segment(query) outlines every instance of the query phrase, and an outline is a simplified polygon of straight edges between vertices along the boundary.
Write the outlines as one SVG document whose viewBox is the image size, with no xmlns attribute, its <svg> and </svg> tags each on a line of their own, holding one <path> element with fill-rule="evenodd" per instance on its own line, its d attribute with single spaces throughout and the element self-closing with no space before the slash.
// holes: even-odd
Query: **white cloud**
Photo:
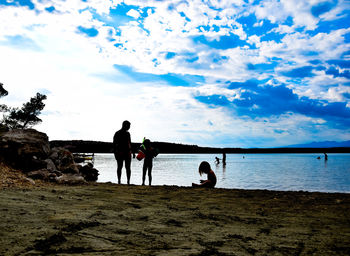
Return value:
<svg viewBox="0 0 350 256">
<path fill-rule="evenodd" d="M 279 22 L 284 20 L 288 17 L 288 13 L 286 13 L 283 7 L 283 3 L 280 2 L 275 0 L 271 0 L 267 1 L 264 1 L 259 5 L 254 8 L 255 10 L 254 9 L 255 14 L 258 19 L 267 19 L 271 21 L 273 23 Z"/>
<path fill-rule="evenodd" d="M 257 35 L 253 35 L 249 37 L 247 41 L 248 43 L 256 45 L 258 48 L 260 45 L 260 37 L 256 36 Z"/>
<path fill-rule="evenodd" d="M 290 15 L 293 19 L 294 26 L 301 27 L 305 26 L 307 29 L 311 30 L 315 29 L 318 22 L 318 19 L 313 16 L 310 11 L 313 4 L 309 1 L 297 0 L 283 0 L 279 1 L 275 0 L 268 0 L 266 1 L 262 1 L 255 9 L 255 13 L 258 19 L 267 19 L 274 23 L 281 23 L 285 21 Z"/>
<path fill-rule="evenodd" d="M 331 102 L 348 102 L 348 104 L 350 103 L 350 99 L 346 99 L 344 96 L 345 93 L 350 94 L 350 89 L 349 87 L 341 86 L 337 86 L 339 87 L 334 87 L 328 88 L 326 95 L 325 94 L 324 98 Z"/>
<path fill-rule="evenodd" d="M 32 11 L 25 7 L 0 7 L 0 41 L 4 42 L 8 36 L 20 35 L 32 40 L 40 50 L 15 49 L 8 45 L 0 45 L 0 63 L 1 81 L 11 94 L 3 100 L 10 105 L 20 105 L 43 88 L 49 92 L 42 123 L 39 127 L 48 133 L 51 139 L 92 139 L 110 141 L 115 130 L 119 129 L 122 121 L 128 118 L 132 123 L 133 141 L 139 141 L 145 136 L 155 140 L 197 143 L 203 145 L 229 145 L 224 141 L 217 144 L 215 137 L 249 137 L 276 138 L 270 145 L 291 144 L 287 141 L 298 133 L 300 126 L 307 126 L 312 122 L 322 125 L 322 121 L 297 115 L 287 115 L 271 118 L 268 123 L 259 119 L 239 118 L 223 108 L 210 108 L 192 98 L 198 92 L 202 95 L 220 94 L 231 100 L 240 98 L 240 91 L 229 90 L 220 84 L 224 81 L 245 81 L 252 78 L 261 79 L 273 75 L 279 82 L 288 84 L 287 78 L 279 77 L 278 72 L 291 67 L 289 62 L 294 62 L 293 67 L 307 66 L 312 57 L 303 56 L 302 51 L 317 51 L 320 61 L 338 57 L 350 46 L 344 43 L 344 34 L 348 33 L 349 29 L 338 30 L 313 36 L 294 31 L 295 27 L 305 26 L 309 29 L 314 29 L 319 19 L 310 15 L 310 7 L 318 1 L 264 1 L 256 7 L 250 9 L 260 19 L 267 19 L 280 25 L 274 31 L 287 34 L 280 43 L 261 41 L 259 36 L 253 35 L 248 37 L 241 24 L 234 20 L 244 12 L 245 1 L 208 1 L 211 6 L 224 10 L 214 10 L 202 1 L 143 1 L 139 0 L 109 1 L 102 0 L 87 2 L 76 0 L 67 2 L 36 0 L 35 4 L 38 11 Z M 325 99 L 333 102 L 350 100 L 344 98 L 344 93 L 349 93 L 343 78 L 335 78 L 319 71 L 316 77 L 304 79 L 305 87 L 289 85 L 299 96 L 307 96 L 314 99 Z M 136 71 L 157 74 L 173 73 L 205 76 L 206 84 L 194 88 L 170 87 L 162 83 L 137 83 L 114 69 L 113 64 L 130 66 Z M 141 7 L 154 6 L 141 26 L 139 22 L 140 13 L 132 9 L 126 14 L 136 19 L 117 28 L 113 28 L 96 19 L 95 13 L 108 16 L 109 9 L 123 3 Z M 194 43 L 191 37 L 203 34 L 212 40 L 231 33 L 238 35 L 240 39 L 256 45 L 256 49 L 240 47 L 221 50 Z M 267 63 L 276 56 L 282 59 L 283 65 L 276 69 L 276 74 L 259 74 L 247 70 L 247 64 Z M 78 26 L 98 29 L 98 35 L 92 38 L 76 32 Z M 320 15 L 321 19 L 333 19 L 342 11 L 338 7 L 326 15 Z M 288 26 L 280 24 L 289 16 L 293 16 L 294 25 Z M 192 57 L 198 57 L 198 61 L 192 64 L 185 61 L 190 52 Z M 213 62 L 214 56 L 227 56 L 225 60 Z M 175 56 L 169 60 L 165 58 L 167 52 L 176 52 Z M 210 26 L 210 30 L 200 33 L 199 26 Z M 49 14 L 44 8 L 55 6 L 55 12 Z M 297 138 L 304 141 L 310 133 L 306 132 Z M 285 131 L 275 133 L 277 127 L 285 127 Z M 340 83 L 339 87 L 329 88 L 333 82 Z M 115 83 L 102 77 L 115 77 Z M 124 45 L 115 48 L 116 42 Z M 320 136 L 328 134 L 320 130 Z M 241 144 L 236 144 L 243 147 L 248 145 Z M 111 41 L 106 38 L 116 39 Z"/>
<path fill-rule="evenodd" d="M 349 1 L 345 0 L 340 0 L 335 2 L 337 2 L 337 5 L 333 8 L 327 12 L 324 13 L 320 15 L 320 18 L 323 20 L 328 20 L 326 21 L 338 19 L 345 16 L 343 13 L 344 10 L 348 10 L 350 9 L 350 5 Z M 314 1 L 315 3 L 313 4 L 317 4 L 318 2 L 319 1 Z"/>
<path fill-rule="evenodd" d="M 127 15 L 132 17 L 136 19 L 140 17 L 140 13 L 137 11 L 133 9 L 131 9 L 127 14 Z"/>
</svg>

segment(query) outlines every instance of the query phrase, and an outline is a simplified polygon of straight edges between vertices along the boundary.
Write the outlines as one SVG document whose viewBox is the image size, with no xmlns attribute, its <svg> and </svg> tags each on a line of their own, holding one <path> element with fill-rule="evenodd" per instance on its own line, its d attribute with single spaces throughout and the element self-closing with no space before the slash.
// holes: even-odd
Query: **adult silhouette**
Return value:
<svg viewBox="0 0 350 256">
<path fill-rule="evenodd" d="M 125 161 L 125 166 L 127 178 L 127 182 L 128 186 L 130 184 L 131 168 L 130 169 L 131 163 L 131 153 L 132 155 L 131 138 L 130 134 L 128 131 L 130 128 L 130 122 L 126 120 L 122 123 L 122 128 L 115 133 L 113 139 L 113 149 L 115 158 L 117 162 L 117 170 L 118 184 L 121 184 L 121 176 L 122 172 L 123 164 Z"/>
<path fill-rule="evenodd" d="M 328 160 L 328 156 L 327 153 L 324 153 L 325 159 L 326 162 Z"/>
<path fill-rule="evenodd" d="M 222 159 L 223 165 L 226 165 L 226 154 L 227 153 L 223 152 L 223 158 Z"/>
</svg>

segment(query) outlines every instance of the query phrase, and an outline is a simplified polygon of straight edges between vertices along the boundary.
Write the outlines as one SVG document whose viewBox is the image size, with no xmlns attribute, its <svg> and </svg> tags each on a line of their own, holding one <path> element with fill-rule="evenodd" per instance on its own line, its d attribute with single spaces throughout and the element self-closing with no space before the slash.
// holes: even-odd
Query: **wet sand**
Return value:
<svg viewBox="0 0 350 256">
<path fill-rule="evenodd" d="M 194 188 L 163 186 L 130 186 L 107 183 L 95 183 L 90 185 L 72 186 L 42 185 L 22 188 L 14 187 L 0 189 L 0 255 L 350 255 L 350 194 L 264 191 Z"/>
</svg>

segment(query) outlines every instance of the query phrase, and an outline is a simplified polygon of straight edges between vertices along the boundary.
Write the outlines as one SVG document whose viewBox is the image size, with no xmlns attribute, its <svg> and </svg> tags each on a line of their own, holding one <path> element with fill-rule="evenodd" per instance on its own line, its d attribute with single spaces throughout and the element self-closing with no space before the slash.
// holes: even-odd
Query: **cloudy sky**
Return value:
<svg viewBox="0 0 350 256">
<path fill-rule="evenodd" d="M 144 136 L 152 140 L 220 147 L 273 147 L 327 140 L 341 141 L 350 139 L 350 2 L 345 0 L 156 0 L 0 0 L 0 81 L 10 94 L 0 100 L 11 106 L 20 106 L 38 92 L 47 95 L 46 106 L 41 116 L 43 122 L 35 128 L 48 134 L 50 139 L 75 139 L 111 141 L 114 133 L 125 119 L 130 120 L 132 141 L 139 142 Z"/>
</svg>

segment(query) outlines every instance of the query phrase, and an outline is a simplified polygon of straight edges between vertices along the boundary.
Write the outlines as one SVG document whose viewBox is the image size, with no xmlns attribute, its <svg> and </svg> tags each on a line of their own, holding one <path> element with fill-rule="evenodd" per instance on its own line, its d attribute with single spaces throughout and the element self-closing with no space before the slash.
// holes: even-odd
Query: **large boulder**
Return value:
<svg viewBox="0 0 350 256">
<path fill-rule="evenodd" d="M 73 154 L 68 150 L 64 148 L 58 147 L 50 149 L 47 135 L 32 129 L 26 129 L 24 130 L 12 130 L 1 135 L 0 136 L 0 161 L 4 160 L 13 167 L 20 169 L 25 173 L 30 180 L 37 179 L 54 182 L 61 184 L 83 184 L 87 181 L 96 181 L 98 176 L 98 170 L 94 169 L 92 164 L 82 167 L 75 163 Z"/>
<path fill-rule="evenodd" d="M 97 181 L 99 173 L 100 172 L 96 169 L 92 167 L 94 166 L 90 163 L 88 163 L 80 168 L 79 171 L 83 177 L 84 177 L 86 181 Z"/>
<path fill-rule="evenodd" d="M 75 162 L 74 161 L 74 157 L 72 153 L 66 149 L 61 147 L 56 147 L 51 149 L 51 152 L 49 157 L 53 162 L 58 170 L 59 171 L 63 173 L 65 173 L 78 174 L 79 172 L 78 168 Z"/>
<path fill-rule="evenodd" d="M 16 129 L 4 133 L 0 138 L 0 153 L 4 158 L 12 166 L 20 168 L 24 170 L 33 170 L 42 168 L 46 167 L 46 163 L 42 161 L 46 159 L 50 152 L 50 148 L 49 144 L 48 137 L 45 133 L 40 132 L 33 129 Z"/>
</svg>

